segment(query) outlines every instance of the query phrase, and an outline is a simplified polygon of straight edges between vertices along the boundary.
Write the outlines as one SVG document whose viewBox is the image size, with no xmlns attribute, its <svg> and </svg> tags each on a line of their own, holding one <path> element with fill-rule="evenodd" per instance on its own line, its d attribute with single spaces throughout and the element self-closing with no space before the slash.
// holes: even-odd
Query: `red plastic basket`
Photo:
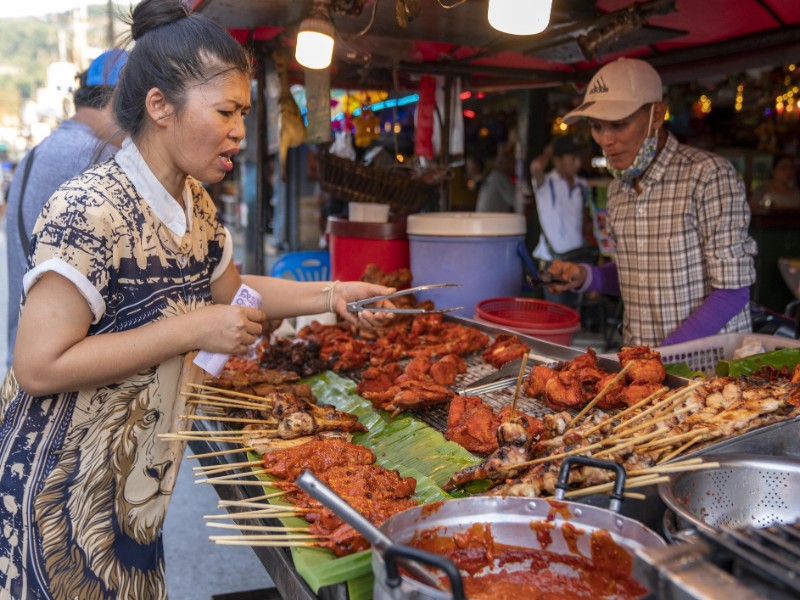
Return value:
<svg viewBox="0 0 800 600">
<path fill-rule="evenodd" d="M 573 326 L 579 322 L 580 316 L 578 312 L 568 307 L 548 301 L 528 298 L 491 298 L 479 302 L 476 307 L 476 313 L 481 319 L 514 328 L 518 327 L 542 329 L 561 329 Z"/>
</svg>

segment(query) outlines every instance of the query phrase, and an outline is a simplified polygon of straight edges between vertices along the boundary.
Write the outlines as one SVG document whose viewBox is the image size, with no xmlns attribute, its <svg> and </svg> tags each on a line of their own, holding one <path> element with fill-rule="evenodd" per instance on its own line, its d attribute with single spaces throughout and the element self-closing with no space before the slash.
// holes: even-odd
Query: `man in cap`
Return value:
<svg viewBox="0 0 800 600">
<path fill-rule="evenodd" d="M 749 286 L 755 282 L 754 256 L 757 250 L 754 240 L 748 236 L 749 212 L 744 187 L 731 163 L 719 156 L 680 144 L 663 126 L 666 110 L 660 76 L 648 63 L 637 59 L 620 59 L 603 66 L 590 81 L 582 104 L 563 118 L 569 125 L 585 117 L 589 122 L 593 139 L 601 147 L 614 180 L 608 188 L 608 223 L 616 245 L 616 262 L 599 267 L 555 261 L 549 271 L 571 283 L 551 286 L 551 291 L 576 290 L 620 294 L 624 303 L 623 342 L 627 345 L 668 345 L 718 333 L 750 331 Z"/>
<path fill-rule="evenodd" d="M 80 174 L 93 164 L 107 159 L 115 153 L 122 140 L 117 138 L 119 131 L 114 119 L 111 98 L 128 55 L 124 51 L 113 49 L 105 52 L 92 61 L 88 69 L 79 75 L 79 86 L 74 95 L 75 113 L 73 117 L 65 121 L 38 145 L 24 156 L 17 168 L 9 190 L 6 223 L 7 232 L 8 314 L 8 366 L 11 366 L 14 343 L 17 331 L 23 276 L 25 272 L 30 238 L 35 222 L 48 199 L 62 183 Z"/>
</svg>

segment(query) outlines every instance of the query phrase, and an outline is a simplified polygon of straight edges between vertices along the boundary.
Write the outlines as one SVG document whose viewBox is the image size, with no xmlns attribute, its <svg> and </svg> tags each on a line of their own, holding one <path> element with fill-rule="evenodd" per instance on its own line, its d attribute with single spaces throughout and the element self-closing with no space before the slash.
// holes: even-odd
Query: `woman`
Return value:
<svg viewBox="0 0 800 600">
<path fill-rule="evenodd" d="M 190 428 L 181 388 L 203 376 L 191 362 L 195 349 L 229 354 L 243 352 L 261 332 L 264 320 L 334 310 L 352 322 L 345 303 L 392 290 L 363 283 L 300 282 L 239 275 L 232 263 L 231 241 L 199 181 L 218 182 L 231 168 L 245 133 L 243 119 L 249 108 L 249 56 L 219 25 L 189 12 L 176 0 L 143 0 L 132 12 L 132 37 L 136 41 L 118 87 L 114 108 L 118 122 L 129 135 L 118 154 L 63 185 L 50 199 L 34 230 L 13 369 L 4 383 L 0 411 L 0 596 L 16 598 L 162 598 L 166 597 L 161 529 L 185 444 L 163 441 L 158 434 Z M 263 296 L 263 310 L 229 305 L 243 281 Z"/>
<path fill-rule="evenodd" d="M 773 157 L 770 180 L 754 192 L 750 199 L 751 210 L 767 210 L 772 208 L 785 209 L 800 209 L 800 191 L 795 185 L 795 160 L 790 154 L 778 154 Z"/>
</svg>

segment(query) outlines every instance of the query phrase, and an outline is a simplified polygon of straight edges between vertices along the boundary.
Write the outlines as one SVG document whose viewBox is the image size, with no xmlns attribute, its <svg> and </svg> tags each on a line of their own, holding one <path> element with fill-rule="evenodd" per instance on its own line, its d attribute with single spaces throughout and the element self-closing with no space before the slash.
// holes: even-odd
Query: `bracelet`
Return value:
<svg viewBox="0 0 800 600">
<path fill-rule="evenodd" d="M 322 289 L 322 292 L 326 294 L 326 300 L 327 312 L 335 312 L 333 304 L 333 293 L 334 289 L 339 282 L 339 280 L 335 280 L 326 284 Z"/>
</svg>

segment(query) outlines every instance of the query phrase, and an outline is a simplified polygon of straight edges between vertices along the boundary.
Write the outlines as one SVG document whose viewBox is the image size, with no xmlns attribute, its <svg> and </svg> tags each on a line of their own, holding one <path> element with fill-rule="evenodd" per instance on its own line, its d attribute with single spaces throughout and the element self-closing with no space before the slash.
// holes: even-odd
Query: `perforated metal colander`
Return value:
<svg viewBox="0 0 800 600">
<path fill-rule="evenodd" d="M 674 511 L 679 519 L 697 528 L 712 531 L 720 528 L 767 527 L 776 524 L 790 524 L 800 519 L 800 461 L 792 459 L 750 454 L 703 456 L 704 462 L 718 462 L 718 468 L 671 474 L 669 483 L 660 484 L 659 493 L 664 502 Z"/>
</svg>

